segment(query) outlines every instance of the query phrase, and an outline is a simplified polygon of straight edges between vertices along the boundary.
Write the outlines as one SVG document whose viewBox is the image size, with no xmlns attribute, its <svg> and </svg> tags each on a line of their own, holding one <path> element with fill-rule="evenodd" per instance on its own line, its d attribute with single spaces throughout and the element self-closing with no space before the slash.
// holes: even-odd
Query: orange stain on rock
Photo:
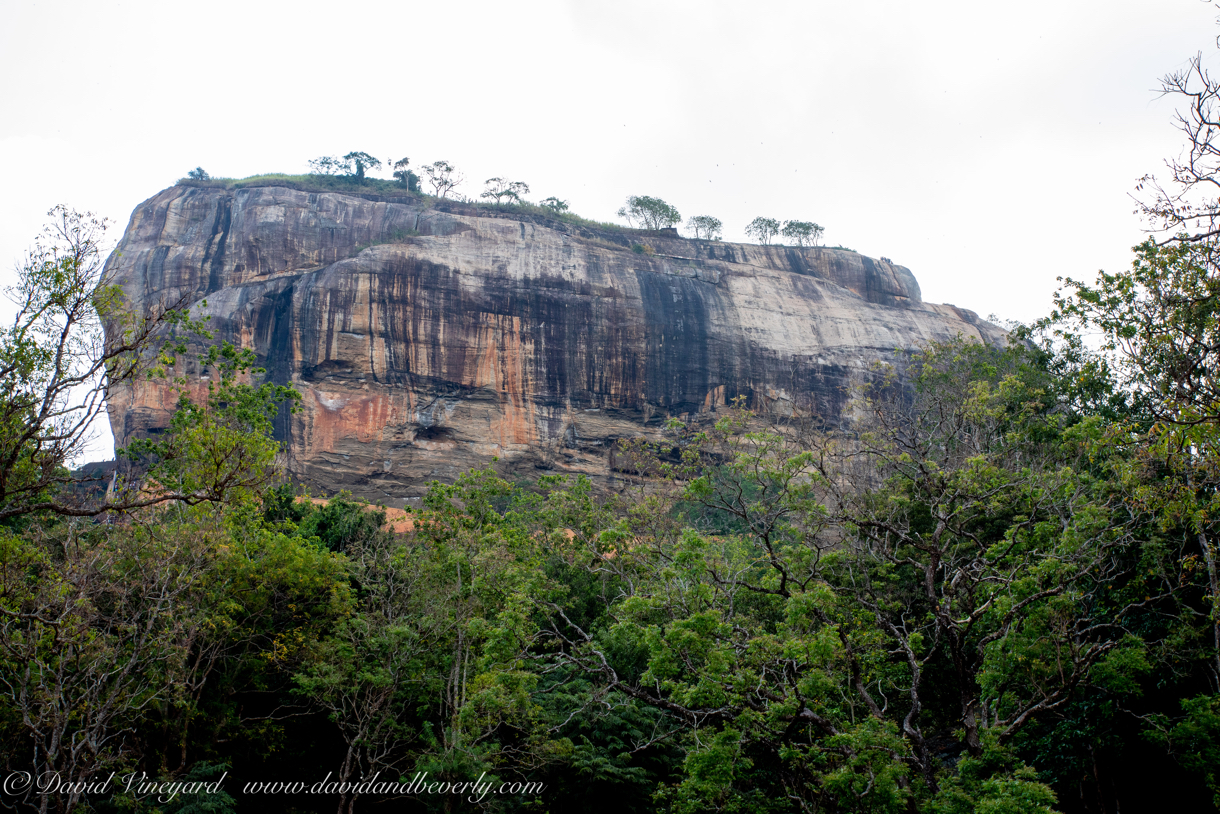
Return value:
<svg viewBox="0 0 1220 814">
<path fill-rule="evenodd" d="M 300 419 L 303 444 L 308 453 L 335 451 L 338 440 L 353 438 L 360 443 L 379 444 L 384 441 L 386 429 L 409 421 L 412 398 L 408 392 L 401 395 L 376 391 L 326 391 L 308 388 L 304 393 L 306 400 Z"/>
<path fill-rule="evenodd" d="M 474 386 L 493 390 L 498 396 L 502 410 L 500 417 L 492 422 L 491 435 L 503 447 L 509 445 L 527 445 L 537 442 L 538 436 L 532 398 L 532 385 L 526 367 L 526 361 L 533 358 L 534 346 L 532 339 L 523 339 L 520 317 L 497 314 L 482 313 L 474 343 L 475 351 L 475 366 L 468 380 Z"/>
</svg>

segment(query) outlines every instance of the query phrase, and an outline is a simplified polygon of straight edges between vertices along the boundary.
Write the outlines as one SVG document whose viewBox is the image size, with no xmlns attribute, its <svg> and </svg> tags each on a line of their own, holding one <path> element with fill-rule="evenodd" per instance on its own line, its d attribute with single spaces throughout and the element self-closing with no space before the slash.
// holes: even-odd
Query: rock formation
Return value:
<svg viewBox="0 0 1220 814">
<path fill-rule="evenodd" d="M 296 384 L 304 398 L 302 410 L 277 422 L 293 473 L 327 491 L 341 488 L 394 505 L 497 455 L 509 468 L 610 475 L 613 440 L 658 430 L 667 417 L 712 414 L 741 395 L 760 410 L 802 410 L 835 422 L 845 407 L 845 387 L 879 361 L 901 361 L 903 350 L 958 334 L 998 342 L 1003 332 L 959 307 L 924 303 L 908 269 L 844 250 L 734 244 L 597 228 L 544 217 L 409 196 L 393 198 L 272 186 L 237 189 L 176 186 L 138 206 L 109 266 L 137 309 L 184 298 L 210 317 L 216 338 L 254 349 L 273 381 Z M 165 423 L 177 395 L 166 385 L 152 384 L 115 393 L 109 406 L 117 444 Z"/>
</svg>

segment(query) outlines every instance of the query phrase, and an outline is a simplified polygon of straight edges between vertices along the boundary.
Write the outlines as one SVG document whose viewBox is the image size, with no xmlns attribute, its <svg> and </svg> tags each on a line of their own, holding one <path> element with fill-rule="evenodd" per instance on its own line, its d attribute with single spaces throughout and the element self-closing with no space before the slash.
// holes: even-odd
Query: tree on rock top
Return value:
<svg viewBox="0 0 1220 814">
<path fill-rule="evenodd" d="M 639 228 L 656 231 L 669 227 L 673 227 L 681 221 L 681 217 L 677 209 L 661 199 L 649 196 L 629 196 L 624 207 L 618 210 L 617 215 L 626 220 L 634 229 L 637 223 Z"/>
<path fill-rule="evenodd" d="M 463 176 L 458 172 L 454 166 L 445 161 L 437 161 L 431 164 L 423 166 L 422 170 L 433 188 L 435 196 L 444 199 L 450 191 L 464 180 Z"/>
<path fill-rule="evenodd" d="M 819 240 L 824 232 L 824 228 L 816 223 L 791 220 L 785 222 L 780 233 L 787 241 L 801 247 L 818 245 Z"/>
<path fill-rule="evenodd" d="M 722 224 L 720 219 L 705 215 L 691 217 L 687 222 L 686 227 L 694 232 L 695 239 L 712 240 L 721 240 Z"/>
<path fill-rule="evenodd" d="M 761 245 L 769 245 L 772 240 L 780 231 L 781 227 L 779 221 L 773 218 L 757 217 L 745 227 L 745 233 L 749 236 L 757 240 Z"/>
<path fill-rule="evenodd" d="M 309 161 L 310 171 L 316 175 L 341 176 L 355 177 L 358 182 L 363 182 L 367 171 L 381 168 L 381 161 L 364 152 L 354 151 L 341 157 L 331 156 L 323 156 Z"/>
<path fill-rule="evenodd" d="M 405 157 L 397 161 L 386 163 L 393 168 L 393 177 L 411 192 L 420 192 L 419 176 L 408 168 L 409 164 L 409 158 Z"/>
<path fill-rule="evenodd" d="M 513 181 L 500 177 L 495 177 L 485 180 L 486 189 L 479 197 L 486 198 L 494 198 L 497 205 L 501 204 L 502 199 L 506 199 L 510 203 L 521 203 L 522 195 L 530 193 L 529 185 L 524 182 Z"/>
<path fill-rule="evenodd" d="M 349 170 L 349 174 L 354 174 L 358 181 L 364 181 L 366 170 L 373 170 L 381 168 L 381 161 L 364 152 L 354 151 L 343 156 L 343 160 L 348 163 Z"/>
</svg>

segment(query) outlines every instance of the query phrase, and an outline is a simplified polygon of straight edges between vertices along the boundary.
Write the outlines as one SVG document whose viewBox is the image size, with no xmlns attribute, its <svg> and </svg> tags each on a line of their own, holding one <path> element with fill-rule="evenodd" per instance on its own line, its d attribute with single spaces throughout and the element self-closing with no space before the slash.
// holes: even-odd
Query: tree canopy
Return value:
<svg viewBox="0 0 1220 814">
<path fill-rule="evenodd" d="M 617 444 L 613 490 L 576 474 L 508 480 L 499 461 L 432 484 L 394 532 L 385 509 L 341 493 L 318 500 L 290 478 L 272 420 L 298 397 L 258 368 L 252 351 L 217 342 L 179 301 L 136 315 L 101 263 L 105 220 L 57 206 L 7 292 L 16 314 L 0 335 L 0 753 L 6 761 L 5 805 L 28 811 L 364 811 L 394 806 L 437 811 L 477 805 L 509 811 L 933 814 L 1131 811 L 1220 809 L 1220 382 L 1220 328 L 1211 105 L 1220 92 L 1195 62 L 1165 83 L 1192 103 L 1179 122 L 1191 146 L 1166 183 L 1143 182 L 1144 206 L 1162 230 L 1135 248 L 1131 268 L 1064 283 L 1052 313 L 998 347 L 959 337 L 913 349 L 893 367 L 857 371 L 844 391 L 850 421 L 828 425 L 817 406 L 795 397 L 783 414 L 735 404 Z M 150 379 L 181 392 L 168 425 L 123 449 L 123 478 L 91 491 L 69 469 L 108 393 Z M 397 781 L 420 775 L 444 784 L 488 784 L 481 798 L 403 790 Z M 150 791 L 102 782 L 113 773 L 159 783 L 215 782 L 165 800 Z M 759 241 L 808 239 L 807 223 L 760 218 L 750 225 Z M 250 782 L 316 783 L 326 776 L 335 793 L 258 794 Z M 434 163 L 437 195 L 452 189 L 453 167 Z"/>
<path fill-rule="evenodd" d="M 393 177 L 404 187 L 413 192 L 419 192 L 419 176 L 408 168 L 410 162 L 407 156 L 392 163 Z"/>
<path fill-rule="evenodd" d="M 485 191 L 479 196 L 488 199 L 494 199 L 496 204 L 500 205 L 504 199 L 512 203 L 521 203 L 525 194 L 529 194 L 530 190 L 528 184 L 518 181 L 513 181 L 500 177 L 495 177 L 485 180 Z"/>
<path fill-rule="evenodd" d="M 696 239 L 711 240 L 720 240 L 722 231 L 722 223 L 720 219 L 707 215 L 691 216 L 687 223 L 687 228 L 693 232 Z"/>
<path fill-rule="evenodd" d="M 331 156 L 324 156 L 308 161 L 312 173 L 317 175 L 336 176 L 346 176 L 356 179 L 358 183 L 365 181 L 366 171 L 379 169 L 382 165 L 380 160 L 365 152 L 353 151 L 341 157 Z"/>
<path fill-rule="evenodd" d="M 401 797 L 353 785 L 369 775 L 543 784 L 531 792 L 497 798 L 505 809 L 687 811 L 705 810 L 894 812 L 1135 810 L 1155 803 L 1149 770 L 1190 810 L 1205 810 L 1218 789 L 1211 758 L 1220 752 L 1220 643 L 1216 639 L 1214 414 L 1207 371 L 1182 364 L 1211 352 L 1182 338 L 1207 334 L 1199 243 L 1141 247 L 1130 275 L 1069 287 L 1055 316 L 1004 348 L 959 339 L 926 346 L 899 369 L 874 371 L 851 390 L 853 425 L 829 428 L 802 402 L 783 418 L 735 407 L 619 445 L 620 490 L 601 490 L 586 478 L 551 475 L 513 484 L 490 466 L 432 486 L 400 534 L 387 529 L 385 511 L 341 494 L 317 505 L 283 471 L 272 419 L 294 394 L 265 380 L 249 351 L 210 342 L 202 325 L 163 321 L 181 340 L 134 328 L 123 360 L 168 382 L 192 364 L 212 371 L 208 392 L 184 391 L 168 428 L 127 448 L 131 482 L 86 506 L 113 522 L 77 523 L 65 447 L 55 447 L 24 393 L 46 394 L 67 303 L 106 309 L 108 297 L 73 299 L 65 291 L 100 291 L 90 219 L 60 211 L 21 277 L 23 313 L 57 314 L 46 324 L 21 316 L 3 342 L 11 408 L 0 432 L 8 453 L 0 529 L 0 744 L 16 770 L 92 780 L 123 768 L 167 781 L 230 774 L 243 779 L 191 804 L 288 810 L 297 803 L 243 791 L 245 779 L 335 778 L 349 787 L 317 802 L 347 813 Z M 148 803 L 137 794 L 52 793 L 30 785 L 14 801 L 31 809 Z M 1113 343 L 1096 349 L 1071 338 L 1083 326 L 1102 329 Z M 46 482 L 27 464 L 55 451 Z M 60 412 L 78 405 L 77 388 L 59 396 Z M 87 338 L 90 322 L 76 318 L 67 334 Z"/>
<path fill-rule="evenodd" d="M 365 179 L 366 171 L 380 169 L 382 162 L 367 153 L 358 151 L 352 151 L 342 157 L 349 168 L 349 173 L 355 176 L 358 181 L 362 181 Z"/>
<path fill-rule="evenodd" d="M 629 196 L 625 205 L 618 210 L 617 215 L 625 220 L 633 227 L 638 224 L 639 228 L 656 231 L 666 228 L 672 227 L 681 222 L 681 217 L 677 209 L 659 198 L 648 196 Z"/>
<path fill-rule="evenodd" d="M 757 240 L 761 245 L 769 245 L 776 235 L 780 234 L 781 226 L 779 220 L 759 216 L 751 221 L 745 228 L 745 233 L 749 236 Z"/>
<path fill-rule="evenodd" d="M 429 165 L 425 165 L 422 170 L 432 188 L 435 196 L 443 199 L 458 185 L 464 181 L 464 177 L 449 163 L 445 161 L 436 161 Z"/>
<path fill-rule="evenodd" d="M 823 227 L 813 222 L 797 221 L 785 221 L 780 231 L 780 235 L 788 241 L 800 247 L 817 245 L 824 231 Z"/>
</svg>

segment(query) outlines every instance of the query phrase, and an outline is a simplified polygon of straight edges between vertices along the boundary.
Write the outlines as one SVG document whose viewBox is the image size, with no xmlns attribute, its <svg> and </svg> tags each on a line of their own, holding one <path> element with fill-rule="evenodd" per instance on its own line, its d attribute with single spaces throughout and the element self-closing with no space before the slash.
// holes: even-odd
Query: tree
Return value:
<svg viewBox="0 0 1220 814">
<path fill-rule="evenodd" d="M 294 676 L 300 694 L 325 713 L 342 734 L 346 751 L 336 773 L 342 781 L 392 769 L 407 777 L 421 768 L 436 780 L 475 779 L 483 770 L 514 771 L 557 750 L 539 724 L 537 705 L 528 689 L 535 678 L 521 668 L 522 649 L 535 634 L 528 597 L 546 597 L 552 590 L 536 555 L 535 530 L 517 509 L 513 487 L 487 470 L 463 474 L 454 485 L 432 484 L 410 542 L 382 533 L 356 541 L 347 552 L 353 577 L 361 587 L 359 604 L 322 644 L 316 657 Z M 341 797 L 340 812 L 351 811 L 356 794 Z"/>
<path fill-rule="evenodd" d="M 1101 336 L 1099 364 L 1111 367 L 1131 394 L 1155 421 L 1136 460 L 1152 459 L 1171 476 L 1145 484 L 1142 504 L 1169 523 L 1189 526 L 1208 577 L 1210 665 L 1213 686 L 1220 687 L 1220 525 L 1212 520 L 1220 506 L 1220 324 L 1220 197 L 1214 192 L 1220 180 L 1220 83 L 1203 68 L 1198 54 L 1186 66 L 1162 79 L 1161 92 L 1186 99 L 1186 110 L 1176 112 L 1177 126 L 1188 142 L 1182 158 L 1167 161 L 1171 176 L 1167 185 L 1147 174 L 1136 187 L 1138 209 L 1163 238 L 1151 238 L 1136 246 L 1131 269 L 1114 273 L 1100 272 L 1092 285 L 1068 278 L 1056 298 L 1056 310 L 1042 326 L 1053 328 L 1060 339 L 1082 345 L 1082 335 Z"/>
<path fill-rule="evenodd" d="M 338 157 L 328 156 L 322 156 L 308 162 L 312 174 L 327 176 L 344 175 L 349 174 L 349 167 L 346 161 Z"/>
<path fill-rule="evenodd" d="M 541 201 L 540 205 L 544 208 L 557 215 L 569 211 L 569 205 L 567 201 L 556 198 L 558 197 L 551 196 Z"/>
<path fill-rule="evenodd" d="M 617 215 L 627 221 L 629 225 L 639 224 L 639 228 L 655 231 L 674 226 L 681 221 L 681 217 L 677 209 L 659 198 L 648 196 L 629 196 L 625 205 L 618 210 Z"/>
<path fill-rule="evenodd" d="M 1186 138 L 1186 150 L 1182 158 L 1166 161 L 1171 176 L 1167 186 L 1151 174 L 1142 177 L 1136 189 L 1138 210 L 1161 231 L 1168 233 L 1167 242 L 1180 240 L 1213 246 L 1220 237 L 1220 197 L 1215 190 L 1220 177 L 1220 83 L 1203 68 L 1201 53 L 1190 59 L 1186 67 L 1165 76 L 1161 82 L 1161 94 L 1181 97 L 1186 103 L 1186 111 L 1176 111 L 1177 126 Z"/>
<path fill-rule="evenodd" d="M 406 708 L 412 697 L 406 692 L 427 673 L 428 655 L 437 642 L 429 634 L 433 619 L 424 610 L 426 582 L 413 561 L 387 532 L 380 532 L 360 540 L 350 549 L 352 574 L 360 583 L 362 600 L 349 618 L 342 620 L 321 645 L 318 653 L 295 678 L 299 693 L 325 712 L 342 736 L 347 749 L 337 775 L 341 784 L 393 766 L 402 756 L 402 747 L 416 735 L 405 726 Z M 345 792 L 340 796 L 339 811 L 344 814 L 351 811 L 359 794 Z"/>
<path fill-rule="evenodd" d="M 190 504 L 221 501 L 266 481 L 276 448 L 251 440 L 268 428 L 281 403 L 297 398 L 290 389 L 268 384 L 255 386 L 236 382 L 240 376 L 256 375 L 252 353 L 227 346 L 209 349 L 202 360 L 220 370 L 220 382 L 209 386 L 209 402 L 197 405 L 184 395 L 167 431 L 155 439 L 135 442 L 127 451 L 141 458 L 151 482 L 119 484 L 104 497 L 91 495 L 66 469 L 89 444 L 91 426 L 116 386 L 136 386 L 141 379 L 164 376 L 186 349 L 186 337 L 210 338 L 201 321 L 191 319 L 180 302 L 158 305 L 145 314 L 132 314 L 122 289 L 107 278 L 100 252 L 106 221 L 59 206 L 50 211 L 53 219 L 19 268 L 17 284 L 5 291 L 18 309 L 11 326 L 0 333 L 0 521 L 40 513 L 84 518 L 179 500 Z"/>
<path fill-rule="evenodd" d="M 381 161 L 364 152 L 354 151 L 341 157 L 329 156 L 324 156 L 308 161 L 312 174 L 334 176 L 339 175 L 353 177 L 361 184 L 365 179 L 366 171 L 381 168 Z"/>
<path fill-rule="evenodd" d="M 757 217 L 745 227 L 745 233 L 750 236 L 758 240 L 761 245 L 768 245 L 771 241 L 780 231 L 781 226 L 779 221 L 775 219 L 762 217 Z"/>
<path fill-rule="evenodd" d="M 209 174 L 201 167 L 197 167 L 193 170 L 189 171 L 187 175 L 190 180 L 205 181 L 210 179 Z"/>
<path fill-rule="evenodd" d="M 786 221 L 783 225 L 780 234 L 789 241 L 801 247 L 808 246 L 816 246 L 824 231 L 823 227 L 813 222 L 795 221 Z"/>
<path fill-rule="evenodd" d="M 1220 343 L 1220 151 L 1220 83 L 1205 70 L 1199 53 L 1182 69 L 1163 77 L 1160 91 L 1183 101 L 1175 121 L 1186 142 L 1180 158 L 1167 160 L 1168 180 L 1145 174 L 1136 187 L 1137 209 L 1150 224 L 1153 236 L 1136 247 L 1130 269 L 1100 273 L 1092 283 L 1065 279 L 1052 316 L 1040 324 L 1060 342 L 1075 349 L 1094 348 L 1095 352 L 1080 352 L 1085 365 L 1111 371 L 1136 409 L 1115 437 L 1129 439 L 1125 466 L 1118 469 L 1130 508 L 1151 518 L 1145 549 L 1173 545 L 1173 560 L 1164 570 L 1180 572 L 1183 597 L 1169 613 L 1177 647 L 1161 646 L 1160 664 L 1178 679 L 1170 684 L 1198 694 L 1205 683 L 1211 690 L 1192 698 L 1179 697 L 1142 721 L 1153 725 L 1143 733 L 1176 750 L 1180 763 L 1203 770 L 1216 799 L 1220 801 L 1220 780 L 1205 757 L 1220 740 L 1215 710 L 1220 707 L 1220 527 Z"/>
<path fill-rule="evenodd" d="M 364 152 L 354 151 L 343 156 L 343 160 L 348 164 L 349 170 L 349 174 L 354 174 L 356 178 L 359 182 L 363 182 L 365 178 L 365 174 L 367 170 L 375 170 L 381 168 L 381 161 Z"/>
<path fill-rule="evenodd" d="M 1138 697 L 1138 680 L 1149 669 L 1142 641 L 1149 606 L 1169 601 L 1175 583 L 1139 551 L 1139 528 L 1098 470 L 1124 457 L 1097 425 L 1076 426 L 1054 399 L 1053 384 L 1023 347 L 1004 350 L 958 341 L 935 347 L 914 359 L 914 389 L 888 379 L 858 394 L 862 423 L 848 436 L 796 432 L 738 411 L 707 429 L 687 428 L 649 464 L 653 500 L 675 487 L 681 502 L 627 513 L 591 541 L 578 559 L 610 587 L 597 615 L 582 624 L 563 608 L 551 608 L 558 662 L 599 678 L 603 686 L 656 709 L 682 729 L 699 731 L 698 741 L 686 741 L 686 774 L 671 798 L 692 805 L 753 794 L 752 810 L 807 810 L 896 811 L 988 810 L 981 800 L 1011 792 L 1049 804 L 1055 797 L 1012 753 L 1018 736 L 1036 720 L 1051 721 L 1084 692 L 1104 693 L 1118 701 Z M 972 774 L 950 775 L 932 743 L 952 732 Z M 975 803 L 943 808 L 964 795 Z"/>
<path fill-rule="evenodd" d="M 257 385 L 247 382 L 261 378 L 266 371 L 256 367 L 252 349 L 238 349 L 228 342 L 212 347 L 200 359 L 203 367 L 217 370 L 220 382 L 209 381 L 206 398 L 196 401 L 183 389 L 168 428 L 158 435 L 133 441 L 121 454 L 147 471 L 141 483 L 128 485 L 129 500 L 144 501 L 148 505 L 171 500 L 184 504 L 248 502 L 270 487 L 278 477 L 277 459 L 279 444 L 272 438 L 273 421 L 284 403 L 295 409 L 301 395 L 291 387 L 265 381 Z"/>
<path fill-rule="evenodd" d="M 501 205 L 502 199 L 506 199 L 510 202 L 521 203 L 523 194 L 529 194 L 530 188 L 525 182 L 512 181 L 499 177 L 495 177 L 485 180 L 486 189 L 479 197 L 486 198 L 494 198 L 497 205 Z"/>
<path fill-rule="evenodd" d="M 154 706 L 172 703 L 177 687 L 175 668 L 182 659 L 195 604 L 191 601 L 205 567 L 200 549 L 181 540 L 150 539 L 121 530 L 99 536 L 102 530 L 67 524 L 65 528 L 42 530 L 42 541 L 0 530 L 0 701 L 22 732 L 20 754 L 35 777 L 58 777 L 68 784 L 65 790 L 37 784 L 12 789 L 34 810 L 72 812 L 85 795 L 80 785 L 119 769 L 137 748 L 132 734 Z"/>
<path fill-rule="evenodd" d="M 105 275 L 101 244 L 108 224 L 91 213 L 80 213 L 57 205 L 48 214 L 52 218 L 19 269 L 17 283 L 4 291 L 18 309 L 9 328 L 0 331 L 0 520 L 42 511 L 85 517 L 141 502 L 137 499 L 87 503 L 67 488 L 75 481 L 65 468 L 87 448 L 94 419 L 103 411 L 112 389 L 151 375 L 172 362 L 172 354 L 186 350 L 181 338 L 173 336 L 170 329 L 202 330 L 202 324 L 190 321 L 181 309 L 185 302 L 161 303 L 144 314 L 131 314 L 124 292 Z"/>
<path fill-rule="evenodd" d="M 392 163 L 393 171 L 393 177 L 411 192 L 419 192 L 419 176 L 412 171 L 408 169 L 409 163 L 409 158 L 405 157 Z"/>
<path fill-rule="evenodd" d="M 464 181 L 464 177 L 450 164 L 445 161 L 437 161 L 429 165 L 425 165 L 422 169 L 429 182 L 433 188 L 435 196 L 444 199 L 451 190 Z"/>
<path fill-rule="evenodd" d="M 713 240 L 721 240 L 722 224 L 720 219 L 711 216 L 701 215 L 691 217 L 687 222 L 687 228 L 693 231 L 696 239 Z"/>
</svg>

